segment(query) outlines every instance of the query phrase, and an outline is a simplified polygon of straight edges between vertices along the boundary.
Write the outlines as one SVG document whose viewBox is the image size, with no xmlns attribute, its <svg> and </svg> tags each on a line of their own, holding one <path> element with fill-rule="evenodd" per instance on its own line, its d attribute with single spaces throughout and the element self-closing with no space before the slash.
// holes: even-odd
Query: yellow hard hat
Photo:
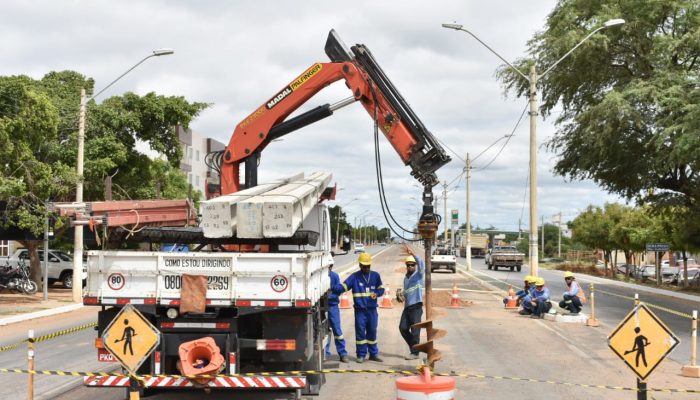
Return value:
<svg viewBox="0 0 700 400">
<path fill-rule="evenodd" d="M 364 252 L 360 254 L 358 258 L 358 263 L 361 265 L 371 265 L 372 263 L 372 256 L 368 253 Z"/>
<path fill-rule="evenodd" d="M 410 255 L 406 257 L 405 262 L 406 264 L 411 263 L 415 264 L 416 262 L 415 258 L 411 255 Z"/>
<path fill-rule="evenodd" d="M 526 275 L 523 280 L 524 282 L 528 282 L 528 283 L 534 278 L 530 275 Z"/>
<path fill-rule="evenodd" d="M 533 284 L 535 284 L 536 283 L 538 278 L 534 276 L 527 276 L 526 278 L 528 283 Z"/>
<path fill-rule="evenodd" d="M 546 283 L 545 282 L 544 278 L 540 277 L 538 278 L 537 278 L 536 282 L 536 286 L 542 286 Z"/>
<path fill-rule="evenodd" d="M 572 272 L 570 271 L 566 271 L 564 274 L 564 278 L 573 278 L 574 276 Z"/>
</svg>

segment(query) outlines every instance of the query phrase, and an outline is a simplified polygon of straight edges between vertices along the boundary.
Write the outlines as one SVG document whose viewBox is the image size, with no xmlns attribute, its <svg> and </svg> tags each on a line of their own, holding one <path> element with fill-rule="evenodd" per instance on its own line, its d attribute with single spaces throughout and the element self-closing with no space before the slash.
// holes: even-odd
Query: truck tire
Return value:
<svg viewBox="0 0 700 400">
<path fill-rule="evenodd" d="M 514 266 L 510 266 L 510 272 L 513 272 L 514 270 Z"/>
<path fill-rule="evenodd" d="M 493 265 L 493 270 L 496 271 L 498 270 L 498 266 L 497 265 Z"/>
<path fill-rule="evenodd" d="M 453 266 L 451 269 L 451 270 L 454 275 L 457 271 L 456 266 Z"/>
<path fill-rule="evenodd" d="M 520 265 L 519 264 L 516 268 L 518 272 L 521 272 L 522 266 Z"/>
<path fill-rule="evenodd" d="M 322 333 L 327 326 L 323 328 L 319 309 L 314 315 L 315 336 L 313 347 L 314 351 L 311 357 L 308 361 L 302 363 L 302 368 L 305 370 L 314 370 L 318 371 L 323 369 L 323 337 Z M 316 395 L 320 394 L 321 387 L 326 381 L 324 374 L 307 375 L 307 387 L 301 391 L 303 395 Z"/>
<path fill-rule="evenodd" d="M 487 263 L 487 269 L 490 270 L 492 269 L 492 267 L 490 263 Z"/>
</svg>

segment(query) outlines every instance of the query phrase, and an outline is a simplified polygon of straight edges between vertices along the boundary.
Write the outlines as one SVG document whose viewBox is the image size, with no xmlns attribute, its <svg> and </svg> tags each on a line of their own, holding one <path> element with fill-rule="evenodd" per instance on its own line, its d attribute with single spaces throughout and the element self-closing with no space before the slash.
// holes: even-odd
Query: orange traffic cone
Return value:
<svg viewBox="0 0 700 400">
<path fill-rule="evenodd" d="M 177 367 L 183 375 L 214 375 L 219 373 L 225 366 L 225 360 L 214 340 L 211 336 L 198 339 L 183 343 L 178 347 L 179 359 Z M 205 384 L 212 378 L 194 378 L 192 379 L 201 384 Z"/>
<path fill-rule="evenodd" d="M 350 303 L 349 296 L 347 292 L 344 292 L 340 297 L 339 309 L 348 309 L 352 308 L 351 304 Z"/>
<path fill-rule="evenodd" d="M 509 287 L 507 299 L 505 306 L 506 309 L 517 309 L 517 302 L 514 291 L 512 285 L 509 285 Z"/>
<path fill-rule="evenodd" d="M 382 301 L 379 307 L 382 308 L 393 308 L 393 305 L 390 296 L 390 291 L 388 285 L 384 285 L 386 286 L 384 294 L 382 298 Z"/>
<path fill-rule="evenodd" d="M 461 305 L 461 301 L 459 297 L 459 292 L 456 283 L 453 283 L 451 302 L 449 308 L 462 308 Z"/>
</svg>

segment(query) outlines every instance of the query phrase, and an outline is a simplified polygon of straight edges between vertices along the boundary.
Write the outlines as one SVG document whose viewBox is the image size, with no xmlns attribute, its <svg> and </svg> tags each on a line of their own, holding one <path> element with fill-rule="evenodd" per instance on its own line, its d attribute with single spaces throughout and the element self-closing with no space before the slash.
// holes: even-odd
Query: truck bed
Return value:
<svg viewBox="0 0 700 400">
<path fill-rule="evenodd" d="M 84 296 L 84 304 L 179 304 L 182 274 L 207 275 L 209 284 L 206 296 L 208 304 L 220 306 L 295 306 L 295 302 L 302 302 L 307 307 L 316 303 L 330 287 L 328 268 L 333 259 L 322 251 L 304 252 L 266 253 L 184 253 L 125 251 L 89 251 L 88 256 L 88 278 Z"/>
</svg>

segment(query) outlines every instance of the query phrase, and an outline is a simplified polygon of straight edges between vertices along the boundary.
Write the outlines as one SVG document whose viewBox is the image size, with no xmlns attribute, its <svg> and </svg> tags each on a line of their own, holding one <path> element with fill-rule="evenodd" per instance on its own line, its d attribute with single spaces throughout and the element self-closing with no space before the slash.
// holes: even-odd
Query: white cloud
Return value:
<svg viewBox="0 0 700 400">
<path fill-rule="evenodd" d="M 236 124 L 313 63 L 328 61 L 323 49 L 328 31 L 334 27 L 347 44 L 365 43 L 431 132 L 464 159 L 467 151 L 472 158 L 512 130 L 526 103 L 524 99 L 505 98 L 493 72 L 502 62 L 466 33 L 443 29 L 441 23 L 455 21 L 462 24 L 510 61 L 525 55 L 526 41 L 542 27 L 556 1 L 525 2 L 445 0 L 435 4 L 412 0 L 337 2 L 317 1 L 120 1 L 16 1 L 4 1 L 0 21 L 3 75 L 25 74 L 38 78 L 52 70 L 72 69 L 95 79 L 98 91 L 156 48 L 172 47 L 175 55 L 150 59 L 110 88 L 103 96 L 117 95 L 127 91 L 184 96 L 189 100 L 214 103 L 191 124 L 195 131 L 228 143 Z M 347 207 L 350 219 L 366 211 L 378 224 L 380 212 L 374 166 L 373 125 L 363 108 L 356 104 L 337 111 L 334 116 L 286 136 L 283 141 L 273 143 L 264 151 L 259 175 L 263 181 L 292 172 L 329 170 L 342 190 L 339 194 L 340 205 L 360 197 Z M 528 226 L 527 182 L 529 158 L 529 136 L 527 115 L 506 147 L 486 170 L 474 170 L 471 188 L 473 224 L 516 230 L 520 218 L 523 229 Z M 538 214 L 548 220 L 557 212 L 572 216 L 589 204 L 600 204 L 614 199 L 589 182 L 567 182 L 552 175 L 553 156 L 541 146 L 555 129 L 540 118 L 538 122 Z M 411 227 L 419 206 L 420 190 L 385 139 L 381 138 L 384 184 L 393 214 L 404 226 Z M 311 99 L 304 109 L 341 100 L 351 95 L 340 81 Z M 463 178 L 448 199 L 448 209 L 458 208 L 464 222 L 465 186 Z M 439 171 L 440 179 L 449 181 L 459 175 L 464 165 L 448 151 L 454 161 Z M 482 167 L 496 155 L 503 140 L 475 160 L 475 168 Z"/>
</svg>

